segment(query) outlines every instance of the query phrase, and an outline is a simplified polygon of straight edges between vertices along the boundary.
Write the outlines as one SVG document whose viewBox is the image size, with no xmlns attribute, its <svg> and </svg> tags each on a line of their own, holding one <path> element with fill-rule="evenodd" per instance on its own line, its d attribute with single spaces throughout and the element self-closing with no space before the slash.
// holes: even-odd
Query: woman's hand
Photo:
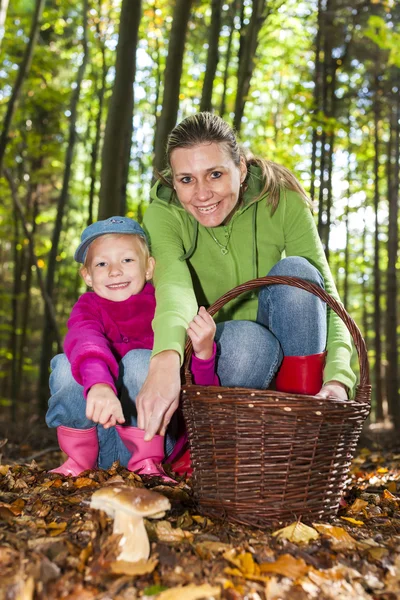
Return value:
<svg viewBox="0 0 400 600">
<path fill-rule="evenodd" d="M 181 384 L 180 377 L 180 358 L 178 353 L 172 350 L 168 350 L 158 354 L 151 359 L 149 369 L 148 375 L 141 390 L 138 395 L 136 400 L 137 416 L 138 414 L 137 423 L 138 427 L 145 430 L 145 435 L 144 440 L 149 442 L 157 433 L 164 435 L 172 416 L 178 407 Z"/>
<path fill-rule="evenodd" d="M 106 429 L 114 426 L 118 423 L 121 424 L 125 422 L 121 404 L 118 398 L 111 387 L 106 384 L 95 384 L 90 389 L 87 395 L 86 413 L 86 417 L 96 423 L 100 423 Z"/>
<path fill-rule="evenodd" d="M 213 345 L 216 329 L 216 325 L 214 320 L 204 307 L 200 307 L 198 313 L 189 324 L 187 331 L 187 333 L 192 342 L 194 354 L 198 358 L 202 360 L 206 360 L 210 359 L 213 353 Z"/>
<path fill-rule="evenodd" d="M 343 384 L 338 381 L 332 380 L 323 385 L 320 391 L 316 396 L 322 398 L 327 398 L 331 397 L 342 400 L 347 400 L 348 398 L 347 388 Z"/>
</svg>

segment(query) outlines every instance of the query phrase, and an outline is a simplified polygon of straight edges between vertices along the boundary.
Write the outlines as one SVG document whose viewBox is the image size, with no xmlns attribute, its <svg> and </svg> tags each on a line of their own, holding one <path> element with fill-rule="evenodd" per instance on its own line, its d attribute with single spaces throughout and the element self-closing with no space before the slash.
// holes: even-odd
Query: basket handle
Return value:
<svg viewBox="0 0 400 600">
<path fill-rule="evenodd" d="M 231 300 L 243 293 L 267 285 L 287 285 L 305 290 L 315 295 L 324 301 L 343 321 L 349 330 L 358 354 L 360 373 L 360 383 L 357 389 L 366 388 L 370 389 L 369 367 L 366 344 L 357 325 L 347 312 L 341 303 L 340 303 L 319 286 L 297 277 L 275 276 L 267 276 L 248 281 L 234 288 L 226 293 L 214 302 L 208 309 L 209 314 L 212 316 L 220 309 Z M 192 375 L 189 367 L 193 351 L 192 341 L 188 338 L 185 348 L 184 371 L 184 384 L 192 384 Z M 365 401 L 365 396 L 361 401 Z M 356 401 L 358 397 L 356 393 Z"/>
</svg>

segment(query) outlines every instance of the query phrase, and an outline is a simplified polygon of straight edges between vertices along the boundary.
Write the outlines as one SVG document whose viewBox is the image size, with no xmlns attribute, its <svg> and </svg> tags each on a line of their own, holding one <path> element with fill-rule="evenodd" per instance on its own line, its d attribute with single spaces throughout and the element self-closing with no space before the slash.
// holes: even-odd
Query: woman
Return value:
<svg viewBox="0 0 400 600">
<path fill-rule="evenodd" d="M 150 440 L 157 433 L 164 434 L 179 401 L 180 373 L 187 326 L 200 305 L 209 305 L 228 290 L 250 279 L 267 275 L 280 275 L 300 277 L 324 287 L 334 297 L 338 297 L 304 190 L 288 170 L 267 160 L 246 157 L 229 125 L 216 115 L 204 112 L 184 119 L 170 134 L 167 147 L 168 170 L 152 189 L 152 202 L 145 215 L 144 222 L 156 261 L 155 280 L 157 307 L 153 325 L 155 340 L 147 377 L 137 397 L 138 426 L 146 431 L 145 439 Z M 356 380 L 350 367 L 351 349 L 350 335 L 339 317 L 314 295 L 293 287 L 278 285 L 266 287 L 233 300 L 217 314 L 217 372 L 222 385 L 266 389 L 276 374 L 275 387 L 279 390 L 346 399 Z"/>
</svg>

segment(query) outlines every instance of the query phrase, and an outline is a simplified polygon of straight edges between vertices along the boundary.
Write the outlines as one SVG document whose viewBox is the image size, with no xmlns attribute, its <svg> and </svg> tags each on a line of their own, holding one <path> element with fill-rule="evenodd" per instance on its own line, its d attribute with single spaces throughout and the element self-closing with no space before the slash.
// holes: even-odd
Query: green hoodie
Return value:
<svg viewBox="0 0 400 600">
<path fill-rule="evenodd" d="M 251 166 L 242 206 L 235 212 L 227 226 L 221 225 L 210 230 L 200 224 L 182 207 L 169 188 L 157 182 L 151 190 L 152 202 L 144 215 L 144 226 L 149 236 L 152 254 L 156 261 L 154 278 L 157 305 L 153 326 L 155 336 L 153 354 L 171 349 L 176 351 L 183 357 L 187 326 L 202 305 L 207 307 L 229 290 L 253 278 L 265 276 L 278 261 L 285 256 L 297 256 L 304 257 L 319 270 L 324 279 L 326 291 L 339 301 L 338 293 L 332 278 L 310 209 L 298 193 L 288 190 L 282 191 L 278 206 L 273 216 L 265 195 L 255 202 L 263 186 L 260 169 Z M 350 335 L 347 328 L 334 311 L 328 309 L 327 359 L 324 371 L 324 382 L 336 379 L 352 390 L 356 378 L 350 367 L 350 360 L 352 351 Z M 216 321 L 239 320 L 255 321 L 258 307 L 258 292 L 249 292 L 231 301 L 216 314 Z M 229 253 L 222 255 L 220 245 L 225 245 L 229 240 Z M 213 239 L 211 231 L 220 244 Z"/>
</svg>

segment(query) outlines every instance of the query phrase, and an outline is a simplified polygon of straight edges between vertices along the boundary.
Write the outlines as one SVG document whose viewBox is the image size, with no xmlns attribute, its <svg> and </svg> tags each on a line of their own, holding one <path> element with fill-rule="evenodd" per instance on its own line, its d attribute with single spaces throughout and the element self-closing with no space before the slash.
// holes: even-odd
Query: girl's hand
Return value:
<svg viewBox="0 0 400 600">
<path fill-rule="evenodd" d="M 102 425 L 106 429 L 114 426 L 118 423 L 121 424 L 125 422 L 120 401 L 110 386 L 106 384 L 96 384 L 92 386 L 87 395 L 86 413 L 86 417 L 94 422 Z"/>
<path fill-rule="evenodd" d="M 213 345 L 216 329 L 216 325 L 213 319 L 204 307 L 200 307 L 198 313 L 191 322 L 187 330 L 187 333 L 192 342 L 194 354 L 198 358 L 202 360 L 207 360 L 212 357 L 213 349 Z"/>
<path fill-rule="evenodd" d="M 180 373 L 180 356 L 176 351 L 168 350 L 155 355 L 151 360 L 147 377 L 136 399 L 137 417 L 137 426 L 145 431 L 144 441 L 150 441 L 156 434 L 165 435 L 167 427 L 174 413 L 178 407 L 181 386 Z"/>
<path fill-rule="evenodd" d="M 337 381 L 332 380 L 323 385 L 320 391 L 316 396 L 322 398 L 327 398 L 331 397 L 342 400 L 347 400 L 348 398 L 347 388 L 341 383 Z"/>
</svg>

